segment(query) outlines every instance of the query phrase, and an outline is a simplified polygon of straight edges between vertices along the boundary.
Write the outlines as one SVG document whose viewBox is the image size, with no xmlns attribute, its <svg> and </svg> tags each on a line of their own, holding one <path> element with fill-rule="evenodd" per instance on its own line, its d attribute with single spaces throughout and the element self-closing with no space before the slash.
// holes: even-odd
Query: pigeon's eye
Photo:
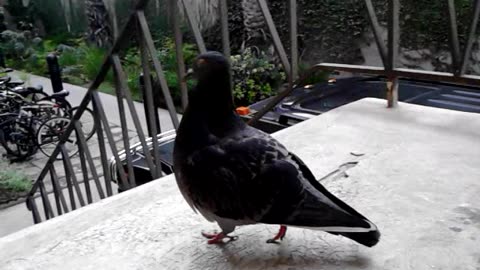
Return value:
<svg viewBox="0 0 480 270">
<path fill-rule="evenodd" d="M 199 59 L 198 61 L 197 59 L 197 66 L 200 67 L 208 62 L 206 61 L 208 60 L 203 59 Z"/>
</svg>

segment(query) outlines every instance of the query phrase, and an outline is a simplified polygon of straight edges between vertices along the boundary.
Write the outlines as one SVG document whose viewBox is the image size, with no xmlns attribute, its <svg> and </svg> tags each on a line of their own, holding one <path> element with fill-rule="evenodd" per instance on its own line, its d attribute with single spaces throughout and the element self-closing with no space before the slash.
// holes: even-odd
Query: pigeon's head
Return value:
<svg viewBox="0 0 480 270">
<path fill-rule="evenodd" d="M 214 51 L 210 51 L 199 55 L 195 60 L 193 66 L 193 74 L 199 82 L 213 82 L 225 76 L 225 79 L 229 78 L 229 62 L 226 57 L 222 54 L 218 52 Z"/>
<path fill-rule="evenodd" d="M 190 75 L 193 75 L 196 81 L 196 87 L 189 93 L 189 104 L 197 104 L 212 110 L 222 110 L 222 107 L 227 110 L 231 110 L 233 107 L 233 100 L 231 91 L 230 72 L 230 65 L 228 59 L 221 53 L 214 51 L 210 51 L 197 56 L 193 64 L 193 70 L 189 71 Z"/>
</svg>

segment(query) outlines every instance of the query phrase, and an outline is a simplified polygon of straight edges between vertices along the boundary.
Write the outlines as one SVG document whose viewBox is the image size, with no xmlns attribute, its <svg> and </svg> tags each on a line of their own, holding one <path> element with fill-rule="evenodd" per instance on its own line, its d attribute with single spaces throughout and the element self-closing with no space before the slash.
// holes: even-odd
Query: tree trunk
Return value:
<svg viewBox="0 0 480 270">
<path fill-rule="evenodd" d="M 88 22 L 88 27 L 89 27 L 87 35 L 89 40 L 95 43 L 98 47 L 102 47 L 106 48 L 111 46 L 113 42 L 112 33 L 109 17 L 105 4 L 102 0 L 86 0 L 86 7 Z"/>
<path fill-rule="evenodd" d="M 259 47 L 259 49 L 266 49 L 269 47 L 266 29 L 266 24 L 264 18 L 257 0 L 242 0 L 243 16 L 244 20 L 245 32 L 245 38 L 244 42 L 243 47 L 253 47 L 251 46 Z"/>
</svg>

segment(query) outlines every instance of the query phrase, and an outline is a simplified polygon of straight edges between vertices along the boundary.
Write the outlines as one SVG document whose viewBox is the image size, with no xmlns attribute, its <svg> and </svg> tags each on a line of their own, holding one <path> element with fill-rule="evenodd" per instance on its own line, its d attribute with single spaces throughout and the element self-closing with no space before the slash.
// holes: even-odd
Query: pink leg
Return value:
<svg viewBox="0 0 480 270">
<path fill-rule="evenodd" d="M 278 240 L 283 240 L 284 236 L 285 237 L 287 229 L 287 227 L 283 225 L 281 225 L 279 231 L 275 237 L 271 239 L 267 240 L 267 243 L 278 243 Z"/>
</svg>

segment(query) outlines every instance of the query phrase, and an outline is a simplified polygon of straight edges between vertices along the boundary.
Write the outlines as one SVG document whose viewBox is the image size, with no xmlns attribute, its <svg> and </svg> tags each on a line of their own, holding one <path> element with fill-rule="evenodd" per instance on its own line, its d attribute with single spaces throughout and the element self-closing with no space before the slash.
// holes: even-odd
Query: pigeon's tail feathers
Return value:
<svg viewBox="0 0 480 270">
<path fill-rule="evenodd" d="M 291 226 L 302 227 L 314 230 L 321 230 L 332 234 L 339 235 L 349 238 L 363 245 L 370 247 L 378 243 L 380 237 L 380 233 L 376 225 L 344 202 L 334 196 L 324 189 L 321 195 L 309 193 L 304 199 L 300 208 L 295 211 L 289 222 Z"/>
<path fill-rule="evenodd" d="M 380 238 L 380 234 L 379 230 L 372 230 L 374 231 L 364 232 L 329 232 L 329 233 L 337 235 L 341 235 L 350 239 L 358 243 L 368 247 L 372 247 L 376 245 L 379 242 Z"/>
</svg>

